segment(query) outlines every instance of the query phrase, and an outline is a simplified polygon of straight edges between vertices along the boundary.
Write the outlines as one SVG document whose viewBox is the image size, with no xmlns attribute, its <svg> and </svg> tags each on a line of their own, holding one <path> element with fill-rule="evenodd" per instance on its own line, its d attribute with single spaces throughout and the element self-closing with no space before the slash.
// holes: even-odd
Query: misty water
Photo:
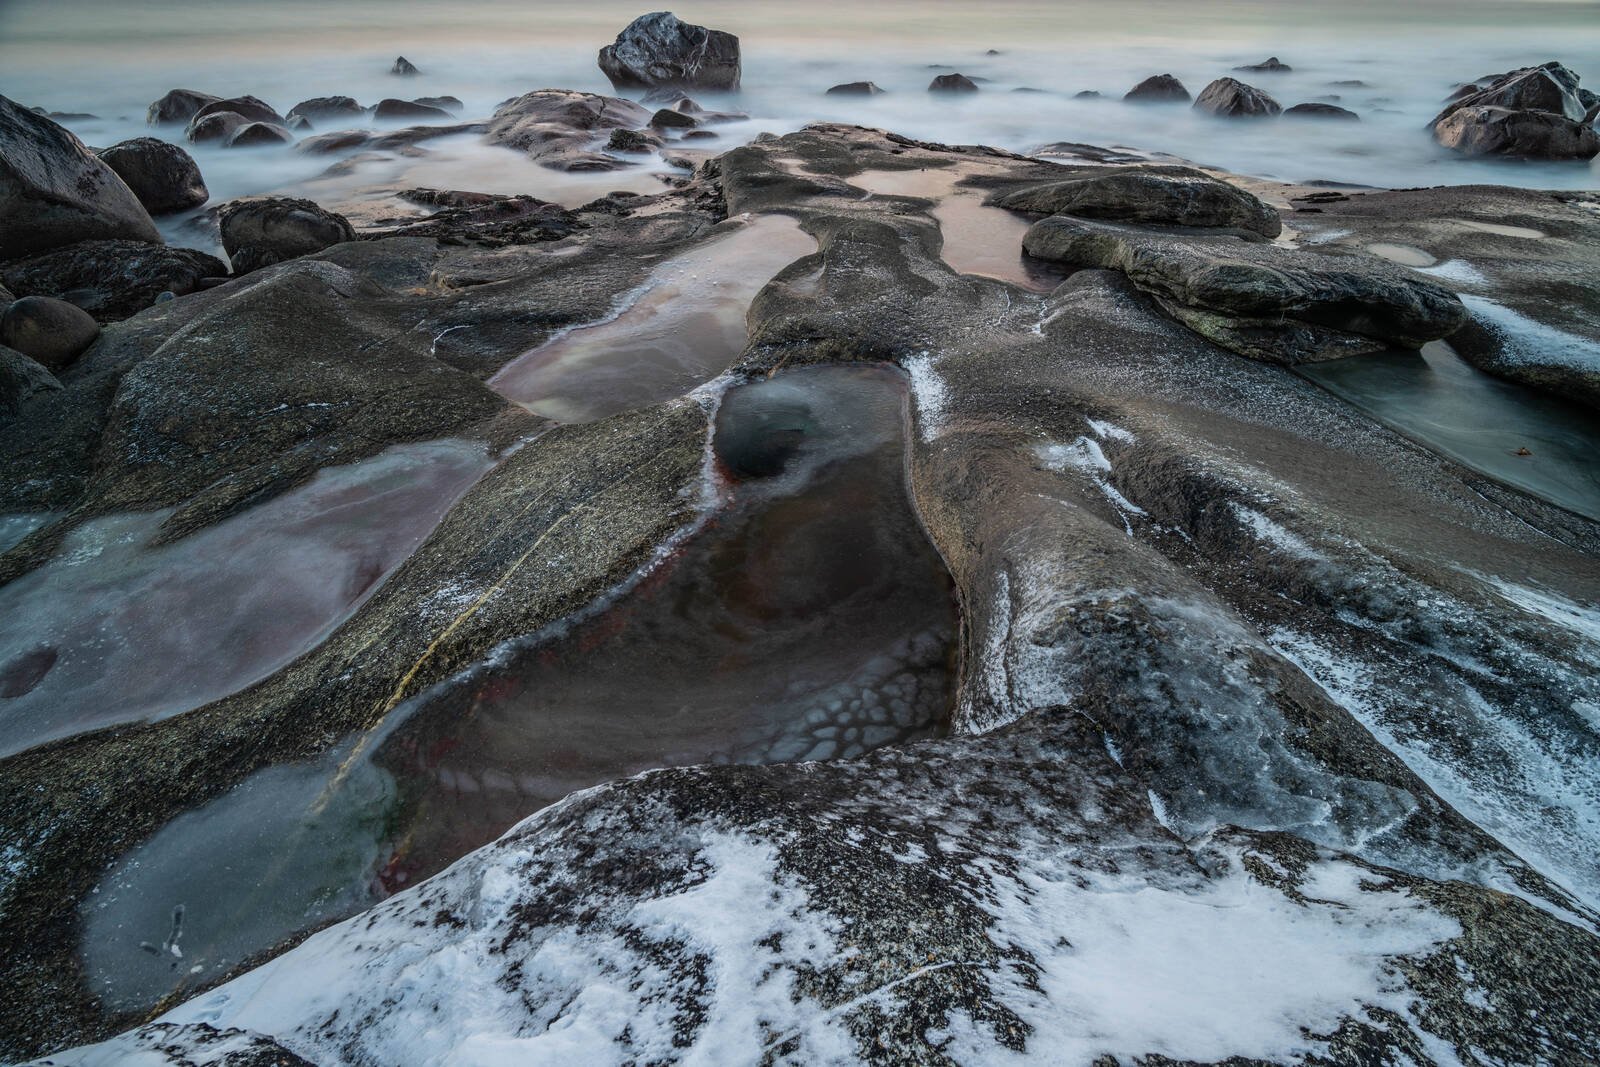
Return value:
<svg viewBox="0 0 1600 1067">
<path fill-rule="evenodd" d="M 93 993 L 115 1010 L 143 1010 L 175 990 L 206 983 L 287 937 L 350 914 L 415 883 L 572 791 L 651 768 L 698 763 L 763 763 L 847 758 L 942 731 L 952 703 L 957 616 L 951 580 L 917 520 L 905 481 L 906 380 L 886 367 L 859 365 L 795 370 L 729 391 L 718 410 L 714 446 L 721 505 L 674 554 L 598 610 L 515 641 L 486 662 L 402 705 L 369 734 L 352 737 L 315 761 L 260 770 L 232 791 L 175 819 L 119 861 L 82 905 L 84 961 Z"/>
</svg>

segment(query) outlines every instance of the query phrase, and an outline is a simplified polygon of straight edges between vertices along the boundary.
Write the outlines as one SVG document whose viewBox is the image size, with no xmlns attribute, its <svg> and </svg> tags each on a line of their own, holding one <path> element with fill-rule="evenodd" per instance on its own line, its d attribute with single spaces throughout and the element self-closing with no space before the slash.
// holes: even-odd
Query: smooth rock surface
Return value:
<svg viewBox="0 0 1600 1067">
<path fill-rule="evenodd" d="M 1138 102 L 1160 103 L 1171 102 L 1187 102 L 1192 98 L 1187 90 L 1177 78 L 1170 74 L 1162 74 L 1149 77 L 1128 91 L 1124 96 L 1124 100 Z"/>
<path fill-rule="evenodd" d="M 288 197 L 234 202 L 223 207 L 220 216 L 221 239 L 237 274 L 243 274 L 277 263 L 318 252 L 342 241 L 355 240 L 354 232 L 348 221 L 339 215 L 322 209 L 312 201 Z"/>
<path fill-rule="evenodd" d="M 98 155 L 129 187 L 151 215 L 170 214 L 202 205 L 210 196 L 198 166 L 192 157 L 179 146 L 157 138 L 141 137 L 118 143 L 100 151 Z"/>
<path fill-rule="evenodd" d="M 181 295 L 195 292 L 203 279 L 225 276 L 228 269 L 219 259 L 197 250 L 129 241 L 88 241 L 4 265 L 0 274 L 17 293 L 67 298 L 103 323 L 123 319 L 155 303 L 163 292 Z"/>
<path fill-rule="evenodd" d="M 1233 118 L 1267 117 L 1279 114 L 1282 108 L 1272 97 L 1263 91 L 1231 78 L 1223 77 L 1210 82 L 1195 100 L 1194 108 L 1220 117 Z"/>
<path fill-rule="evenodd" d="M 739 39 L 733 34 L 683 22 L 669 12 L 655 12 L 638 17 L 619 33 L 614 43 L 599 50 L 598 66 L 616 89 L 646 89 L 662 87 L 716 91 L 737 90 L 740 85 L 741 63 Z"/>
<path fill-rule="evenodd" d="M 222 99 L 213 95 L 186 89 L 173 89 L 149 105 L 147 112 L 147 125 L 186 125 L 202 107 Z"/>
<path fill-rule="evenodd" d="M 1041 214 L 1062 214 L 1117 221 L 1196 227 L 1245 229 L 1269 238 L 1277 236 L 1283 228 L 1277 212 L 1247 191 L 1189 168 L 1177 167 L 1120 168 L 1104 175 L 1042 185 L 1003 194 L 991 201 L 998 207 Z"/>
<path fill-rule="evenodd" d="M 85 311 L 63 300 L 40 296 L 25 296 L 13 302 L 0 313 L 0 343 L 32 359 L 49 371 L 60 371 L 68 366 L 95 341 L 100 332 L 99 324 Z"/>
</svg>

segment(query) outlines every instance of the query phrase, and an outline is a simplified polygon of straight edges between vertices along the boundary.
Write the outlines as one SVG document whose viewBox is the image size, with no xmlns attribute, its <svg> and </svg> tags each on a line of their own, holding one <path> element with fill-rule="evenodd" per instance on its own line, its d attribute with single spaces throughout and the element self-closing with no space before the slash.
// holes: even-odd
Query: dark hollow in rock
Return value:
<svg viewBox="0 0 1600 1067">
<path fill-rule="evenodd" d="M 0 345 L 0 416 L 14 415 L 37 394 L 62 389 L 58 380 L 39 362 L 7 346 Z"/>
<path fill-rule="evenodd" d="M 224 147 L 231 148 L 281 145 L 293 142 L 293 136 L 285 126 L 269 122 L 247 122 L 231 131 L 224 140 Z"/>
<path fill-rule="evenodd" d="M 978 91 L 978 85 L 971 79 L 959 73 L 937 75 L 930 83 L 928 92 L 957 92 L 966 93 Z"/>
<path fill-rule="evenodd" d="M 413 76 L 420 73 L 418 68 L 403 56 L 397 57 L 390 69 L 390 74 L 398 76 Z"/>
<path fill-rule="evenodd" d="M 185 89 L 173 89 L 149 105 L 147 112 L 147 124 L 154 126 L 187 124 L 202 107 L 222 99 L 213 95 Z"/>
<path fill-rule="evenodd" d="M 1287 117 L 1330 119 L 1348 121 L 1359 121 L 1359 115 L 1353 111 L 1330 103 L 1320 102 L 1306 102 L 1294 105 L 1284 110 L 1283 114 Z"/>
<path fill-rule="evenodd" d="M 1136 102 L 1169 103 L 1187 102 L 1191 99 L 1191 95 L 1178 79 L 1169 73 L 1152 76 L 1139 83 L 1125 94 L 1123 100 Z"/>
<path fill-rule="evenodd" d="M 2 276 L 16 292 L 62 298 L 72 293 L 72 301 L 102 323 L 120 320 L 154 304 L 163 292 L 184 296 L 201 288 L 203 279 L 226 274 L 226 266 L 215 257 L 197 250 L 129 241 L 87 241 L 7 265 Z"/>
<path fill-rule="evenodd" d="M 1227 238 L 1174 238 L 1110 224 L 1056 216 L 1035 223 L 1024 239 L 1024 250 L 1038 258 L 1074 266 L 1119 270 L 1175 318 L 1214 343 L 1254 359 L 1291 365 L 1397 348 L 1414 349 L 1452 333 L 1467 321 L 1467 311 L 1455 294 L 1376 259 L 1327 256 Z"/>
<path fill-rule="evenodd" d="M 874 83 L 870 81 L 860 81 L 834 85 L 825 91 L 827 95 L 870 96 L 882 94 L 884 91 Z"/>
<path fill-rule="evenodd" d="M 1257 64 L 1245 65 L 1232 68 L 1236 71 L 1249 72 L 1276 72 L 1280 73 L 1292 71 L 1292 67 L 1281 62 L 1277 57 L 1273 56 Z"/>
<path fill-rule="evenodd" d="M 0 316 L 0 343 L 32 359 L 51 372 L 60 371 L 77 359 L 99 336 L 100 326 L 86 311 L 63 300 L 41 296 L 27 296 L 12 302 Z"/>
<path fill-rule="evenodd" d="M 339 122 L 362 118 L 367 111 L 354 98 L 347 96 L 330 96 L 309 99 L 301 102 L 292 107 L 287 114 L 287 118 L 303 117 L 312 122 Z"/>
<path fill-rule="evenodd" d="M 422 103 L 402 100 L 394 98 L 388 98 L 379 102 L 373 109 L 373 117 L 380 120 L 435 119 L 448 119 L 452 117 L 450 113 L 442 108 Z"/>
<path fill-rule="evenodd" d="M 353 229 L 343 216 L 327 211 L 311 201 L 302 199 L 274 198 L 229 203 L 220 212 L 221 239 L 237 274 L 248 273 L 266 266 L 318 252 L 333 245 L 356 239 Z"/>
<path fill-rule="evenodd" d="M 1212 228 L 1239 228 L 1270 238 L 1281 233 L 1281 222 L 1277 212 L 1247 191 L 1187 167 L 1150 167 L 1112 171 L 1103 175 L 1033 186 L 997 196 L 991 202 L 998 207 L 1044 214 L 1061 214 L 1128 222 Z"/>
<path fill-rule="evenodd" d="M 201 205 L 208 199 L 209 193 L 195 160 L 179 146 L 158 138 L 140 137 L 118 143 L 100 151 L 99 156 L 128 186 L 151 215 L 171 214 Z"/>
<path fill-rule="evenodd" d="M 1228 77 L 1215 79 L 1203 89 L 1193 106 L 1197 110 L 1208 112 L 1219 117 L 1238 118 L 1265 117 L 1277 115 L 1281 112 L 1281 106 L 1269 95 L 1263 91 Z"/>
<path fill-rule="evenodd" d="M 669 12 L 655 12 L 638 17 L 619 33 L 614 43 L 599 50 L 598 65 L 616 89 L 646 89 L 664 87 L 718 91 L 732 91 L 740 87 L 741 65 L 739 39 L 733 34 L 683 22 Z"/>
<path fill-rule="evenodd" d="M 0 95 L 0 220 L 0 260 L 26 256 L 81 240 L 121 238 L 160 244 L 161 238 L 142 203 L 117 174 L 64 127 Z"/>
</svg>

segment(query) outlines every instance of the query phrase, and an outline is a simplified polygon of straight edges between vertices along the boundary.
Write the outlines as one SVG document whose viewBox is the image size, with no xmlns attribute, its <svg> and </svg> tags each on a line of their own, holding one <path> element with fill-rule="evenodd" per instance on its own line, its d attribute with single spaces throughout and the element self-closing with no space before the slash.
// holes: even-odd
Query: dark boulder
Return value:
<svg viewBox="0 0 1600 1067">
<path fill-rule="evenodd" d="M 121 320 L 157 302 L 162 292 L 184 295 L 201 289 L 202 279 L 226 275 L 228 269 L 219 259 L 198 250 L 122 240 L 83 242 L 6 265 L 3 276 L 8 287 L 19 294 L 64 297 L 71 293 L 71 300 L 101 322 Z"/>
<path fill-rule="evenodd" d="M 726 91 L 739 89 L 741 68 L 739 39 L 733 34 L 683 22 L 669 12 L 655 12 L 638 17 L 619 34 L 614 43 L 599 50 L 598 66 L 617 89 L 645 89 L 664 87 Z"/>
<path fill-rule="evenodd" d="M 1186 102 L 1191 99 L 1190 94 L 1180 81 L 1171 74 L 1160 74 L 1145 79 L 1126 93 L 1123 99 L 1127 101 L 1155 103 L 1169 103 Z"/>
<path fill-rule="evenodd" d="M 648 153 L 660 147 L 662 143 L 659 138 L 641 131 L 614 129 L 606 145 L 608 151 L 632 153 Z"/>
<path fill-rule="evenodd" d="M 374 119 L 389 121 L 398 120 L 426 120 L 451 119 L 450 113 L 441 108 L 419 103 L 392 98 L 388 98 L 379 102 L 373 109 Z"/>
<path fill-rule="evenodd" d="M 929 84 L 928 91 L 945 93 L 952 92 L 968 93 L 979 91 L 978 86 L 973 80 L 959 73 L 937 75 Z"/>
<path fill-rule="evenodd" d="M 198 206 L 208 199 L 209 193 L 195 160 L 179 146 L 157 138 L 141 137 L 121 142 L 100 151 L 98 156 L 125 182 L 149 213 L 153 215 L 170 214 Z"/>
<path fill-rule="evenodd" d="M 290 116 L 287 120 L 287 129 L 293 133 L 308 134 L 314 131 L 314 127 L 310 120 L 300 115 Z"/>
<path fill-rule="evenodd" d="M 269 146 L 293 143 L 293 136 L 285 126 L 268 122 L 247 122 L 231 131 L 224 140 L 224 147 L 231 148 Z"/>
<path fill-rule="evenodd" d="M 244 274 L 277 263 L 315 253 L 333 245 L 356 239 L 353 229 L 343 216 L 327 211 L 308 199 L 271 198 L 233 202 L 224 206 L 220 214 L 220 231 L 223 244 L 232 262 L 235 274 Z"/>
<path fill-rule="evenodd" d="M 1176 167 L 1116 169 L 1102 175 L 1032 186 L 995 197 L 991 202 L 1007 209 L 1046 214 L 1058 214 L 1135 223 L 1246 230 L 1271 239 L 1282 231 L 1278 213 L 1250 192 L 1190 168 Z"/>
<path fill-rule="evenodd" d="M 1194 108 L 1220 117 L 1239 118 L 1275 116 L 1281 112 L 1281 107 L 1271 96 L 1256 88 L 1228 77 L 1215 80 L 1206 86 L 1194 103 Z"/>
<path fill-rule="evenodd" d="M 1284 110 L 1283 114 L 1287 117 L 1317 118 L 1350 121 L 1359 121 L 1359 115 L 1348 109 L 1333 104 L 1321 102 L 1307 102 L 1294 105 Z"/>
<path fill-rule="evenodd" d="M 1172 317 L 1218 345 L 1259 361 L 1288 364 L 1319 361 L 1398 348 L 1414 349 L 1452 333 L 1467 321 L 1467 310 L 1453 293 L 1374 257 L 1335 256 L 1287 249 L 1263 242 L 1249 243 L 1226 237 L 1175 238 L 1114 224 L 1054 215 L 1035 224 L 1024 237 L 1023 247 L 1031 256 L 1067 266 L 1118 270 Z"/>
<path fill-rule="evenodd" d="M 326 154 L 366 146 L 372 138 L 372 134 L 364 130 L 346 130 L 321 134 L 305 138 L 295 145 L 295 151 L 307 154 Z"/>
<path fill-rule="evenodd" d="M 416 104 L 435 108 L 456 114 L 460 113 L 464 107 L 463 102 L 458 98 L 448 95 L 415 98 L 412 102 Z"/>
<path fill-rule="evenodd" d="M 1256 64 L 1240 66 L 1232 68 L 1236 71 L 1247 72 L 1269 72 L 1280 73 L 1292 71 L 1292 67 L 1282 62 L 1275 56 Z"/>
<path fill-rule="evenodd" d="M 282 126 L 285 122 L 285 118 L 269 105 L 254 96 L 245 95 L 211 102 L 204 105 L 196 112 L 193 121 L 201 119 L 211 114 L 229 112 L 240 115 L 248 121 L 273 123 Z"/>
<path fill-rule="evenodd" d="M 662 129 L 678 128 L 685 129 L 693 129 L 699 125 L 698 121 L 691 115 L 673 109 L 660 109 L 651 116 L 650 125 L 655 128 Z"/>
<path fill-rule="evenodd" d="M 185 89 L 173 89 L 159 99 L 150 104 L 147 111 L 147 123 L 154 126 L 187 124 L 202 107 L 222 99 L 213 95 Z"/>
<path fill-rule="evenodd" d="M 60 389 L 60 383 L 41 363 L 13 349 L 0 344 L 0 417 L 13 415 L 34 396 L 40 393 Z"/>
<path fill-rule="evenodd" d="M 312 123 L 325 122 L 340 122 L 359 119 L 365 116 L 366 110 L 353 98 L 346 96 L 331 96 L 305 100 L 292 107 L 287 114 L 287 118 L 303 117 Z"/>
<path fill-rule="evenodd" d="M 486 128 L 488 142 L 524 151 L 530 158 L 553 169 L 582 170 L 616 169 L 630 164 L 595 150 L 597 138 L 616 128 L 635 129 L 647 125 L 652 113 L 634 102 L 624 99 L 565 90 L 538 90 L 500 105 Z"/>
<path fill-rule="evenodd" d="M 1100 92 L 1092 90 L 1085 90 L 1074 94 L 1074 99 L 1099 99 L 1103 96 Z"/>
<path fill-rule="evenodd" d="M 199 144 L 225 140 L 237 130 L 250 122 L 244 116 L 231 112 L 216 112 L 211 114 L 193 119 L 186 130 L 186 137 L 189 142 Z"/>
<path fill-rule="evenodd" d="M 1538 159 L 1590 159 L 1600 154 L 1600 134 L 1590 125 L 1550 112 L 1487 106 L 1458 108 L 1434 126 L 1434 137 L 1441 145 L 1469 156 L 1496 156 Z"/>
<path fill-rule="evenodd" d="M 826 90 L 826 95 L 869 96 L 882 94 L 884 91 L 874 83 L 870 81 L 860 81 L 835 85 Z"/>
<path fill-rule="evenodd" d="M 394 62 L 390 69 L 390 74 L 398 76 L 414 76 L 420 73 L 419 69 L 404 57 L 400 55 Z"/>
<path fill-rule="evenodd" d="M 1478 91 L 1452 98 L 1430 124 L 1436 126 L 1455 111 L 1466 107 L 1489 106 L 1515 110 L 1527 110 L 1547 112 L 1578 121 L 1586 109 L 1581 99 L 1578 76 L 1560 63 L 1551 62 L 1537 67 L 1523 68 L 1482 80 L 1488 84 Z"/>
<path fill-rule="evenodd" d="M 162 240 L 147 212 L 131 189 L 107 164 L 88 150 L 74 135 L 56 123 L 0 95 L 0 220 L 0 261 L 29 255 L 82 240 L 120 238 L 158 243 Z"/>
<path fill-rule="evenodd" d="M 66 301 L 44 296 L 25 296 L 9 305 L 0 316 L 0 343 L 34 360 L 51 372 L 60 371 L 77 359 L 99 336 L 100 326 L 86 311 Z"/>
</svg>

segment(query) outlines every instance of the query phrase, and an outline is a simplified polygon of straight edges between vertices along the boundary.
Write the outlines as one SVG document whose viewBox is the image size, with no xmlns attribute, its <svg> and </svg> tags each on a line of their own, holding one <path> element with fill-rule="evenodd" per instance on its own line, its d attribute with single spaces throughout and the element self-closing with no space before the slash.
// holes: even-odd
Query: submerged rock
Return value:
<svg viewBox="0 0 1600 1067">
<path fill-rule="evenodd" d="M 729 91 L 739 89 L 741 69 L 739 39 L 733 34 L 683 22 L 669 12 L 655 12 L 638 17 L 619 33 L 614 43 L 599 50 L 598 65 L 616 89 L 645 89 L 663 87 L 717 91 Z"/>
<path fill-rule="evenodd" d="M 1186 167 L 1146 167 L 1113 170 L 1103 175 L 1044 184 L 998 195 L 990 202 L 1005 208 L 1036 213 L 1074 215 L 1086 218 L 1195 227 L 1244 229 L 1267 237 L 1276 237 L 1282 229 L 1278 213 L 1248 191 Z"/>
<path fill-rule="evenodd" d="M 396 58 L 390 69 L 389 73 L 398 76 L 413 76 L 420 73 L 418 68 L 403 56 Z"/>
<path fill-rule="evenodd" d="M 614 169 L 627 164 L 594 150 L 598 137 L 616 128 L 635 129 L 647 125 L 652 113 L 634 102 L 623 99 L 564 90 L 541 90 L 526 94 L 499 106 L 486 129 L 488 142 L 524 151 L 531 159 L 556 169 Z"/>
<path fill-rule="evenodd" d="M 1283 111 L 1284 117 L 1329 119 L 1349 121 L 1359 121 L 1359 115 L 1353 111 L 1330 103 L 1320 102 L 1307 102 L 1294 105 Z"/>
<path fill-rule="evenodd" d="M 234 112 L 224 111 L 196 117 L 191 120 L 184 134 L 189 142 L 199 144 L 225 140 L 235 132 L 249 123 L 245 117 Z"/>
<path fill-rule="evenodd" d="M 1079 267 L 1109 268 L 1123 272 L 1135 286 L 1153 296 L 1167 312 L 1217 344 L 1255 359 L 1288 364 L 1316 361 L 1399 347 L 1412 349 L 1456 331 L 1468 318 L 1460 300 L 1447 290 L 1377 261 L 1329 257 L 1225 238 L 1178 239 L 1142 233 L 1130 228 L 1057 216 L 1035 223 L 1024 240 L 1024 249 L 1037 258 Z"/>
<path fill-rule="evenodd" d="M 25 256 L 83 240 L 121 238 L 160 244 L 162 240 L 148 213 L 131 189 L 108 165 L 89 151 L 74 135 L 56 123 L 0 95 L 0 219 L 0 260 Z"/>
<path fill-rule="evenodd" d="M 937 75 L 930 83 L 927 91 L 944 93 L 955 92 L 965 93 L 978 91 L 979 87 L 973 80 L 959 73 Z"/>
<path fill-rule="evenodd" d="M 411 102 L 393 98 L 388 98 L 379 102 L 373 109 L 373 117 L 380 120 L 435 119 L 451 119 L 451 113 L 441 108 L 418 102 Z"/>
<path fill-rule="evenodd" d="M 452 113 L 458 113 L 463 109 L 464 105 L 460 99 L 449 95 L 433 96 L 415 98 L 412 103 L 425 106 L 432 107 Z"/>
<path fill-rule="evenodd" d="M 88 313 L 67 301 L 41 296 L 26 296 L 11 303 L 0 315 L 0 344 L 27 356 L 49 371 L 60 371 L 67 367 L 95 341 L 100 332 L 100 326 Z"/>
<path fill-rule="evenodd" d="M 312 254 L 339 243 L 356 239 L 354 231 L 345 217 L 326 210 L 309 200 L 286 198 L 269 198 L 233 202 L 223 206 L 220 215 L 221 240 L 237 274 L 245 274 L 279 262 Z"/>
<path fill-rule="evenodd" d="M 197 250 L 129 241 L 87 241 L 6 265 L 2 275 L 16 292 L 70 299 L 103 323 L 123 319 L 157 302 L 162 294 L 185 295 L 199 290 L 204 279 L 226 276 L 227 268 L 219 259 Z"/>
<path fill-rule="evenodd" d="M 131 189 L 144 207 L 153 215 L 171 214 L 201 205 L 210 197 L 198 166 L 192 157 L 179 146 L 157 138 L 141 137 L 117 143 L 97 154 Z"/>
<path fill-rule="evenodd" d="M 245 122 L 229 132 L 224 140 L 224 147 L 231 148 L 281 145 L 292 143 L 295 138 L 285 126 L 269 122 Z"/>
<path fill-rule="evenodd" d="M 202 107 L 220 100 L 218 96 L 185 89 L 173 89 L 149 105 L 147 112 L 147 124 L 154 126 L 187 124 Z"/>
<path fill-rule="evenodd" d="M 1193 105 L 1195 110 L 1204 111 L 1220 117 L 1239 118 L 1272 116 L 1280 113 L 1281 107 L 1272 97 L 1261 90 L 1225 76 L 1215 80 L 1206 86 Z"/>
<path fill-rule="evenodd" d="M 284 117 L 278 113 L 269 105 L 254 96 L 245 95 L 238 97 L 212 101 L 199 108 L 191 120 L 191 125 L 211 114 L 226 113 L 236 114 L 250 122 L 263 122 L 282 126 L 285 122 Z"/>
<path fill-rule="evenodd" d="M 1279 73 L 1292 71 L 1292 67 L 1281 62 L 1277 57 L 1273 56 L 1259 63 L 1234 67 L 1234 71 L 1249 72 L 1270 72 Z"/>
<path fill-rule="evenodd" d="M 322 122 L 339 122 L 363 118 L 367 109 L 363 108 L 354 98 L 347 96 L 331 96 L 308 99 L 297 104 L 288 111 L 286 118 L 291 119 L 302 117 L 313 123 Z"/>
<path fill-rule="evenodd" d="M 835 85 L 826 90 L 826 95 L 869 96 L 880 95 L 885 92 L 872 81 L 859 81 L 857 82 L 843 83 Z"/>
<path fill-rule="evenodd" d="M 1149 77 L 1128 91 L 1123 99 L 1129 101 L 1155 103 L 1168 103 L 1187 102 L 1192 98 L 1187 90 L 1177 78 L 1170 74 L 1161 74 Z"/>
</svg>

